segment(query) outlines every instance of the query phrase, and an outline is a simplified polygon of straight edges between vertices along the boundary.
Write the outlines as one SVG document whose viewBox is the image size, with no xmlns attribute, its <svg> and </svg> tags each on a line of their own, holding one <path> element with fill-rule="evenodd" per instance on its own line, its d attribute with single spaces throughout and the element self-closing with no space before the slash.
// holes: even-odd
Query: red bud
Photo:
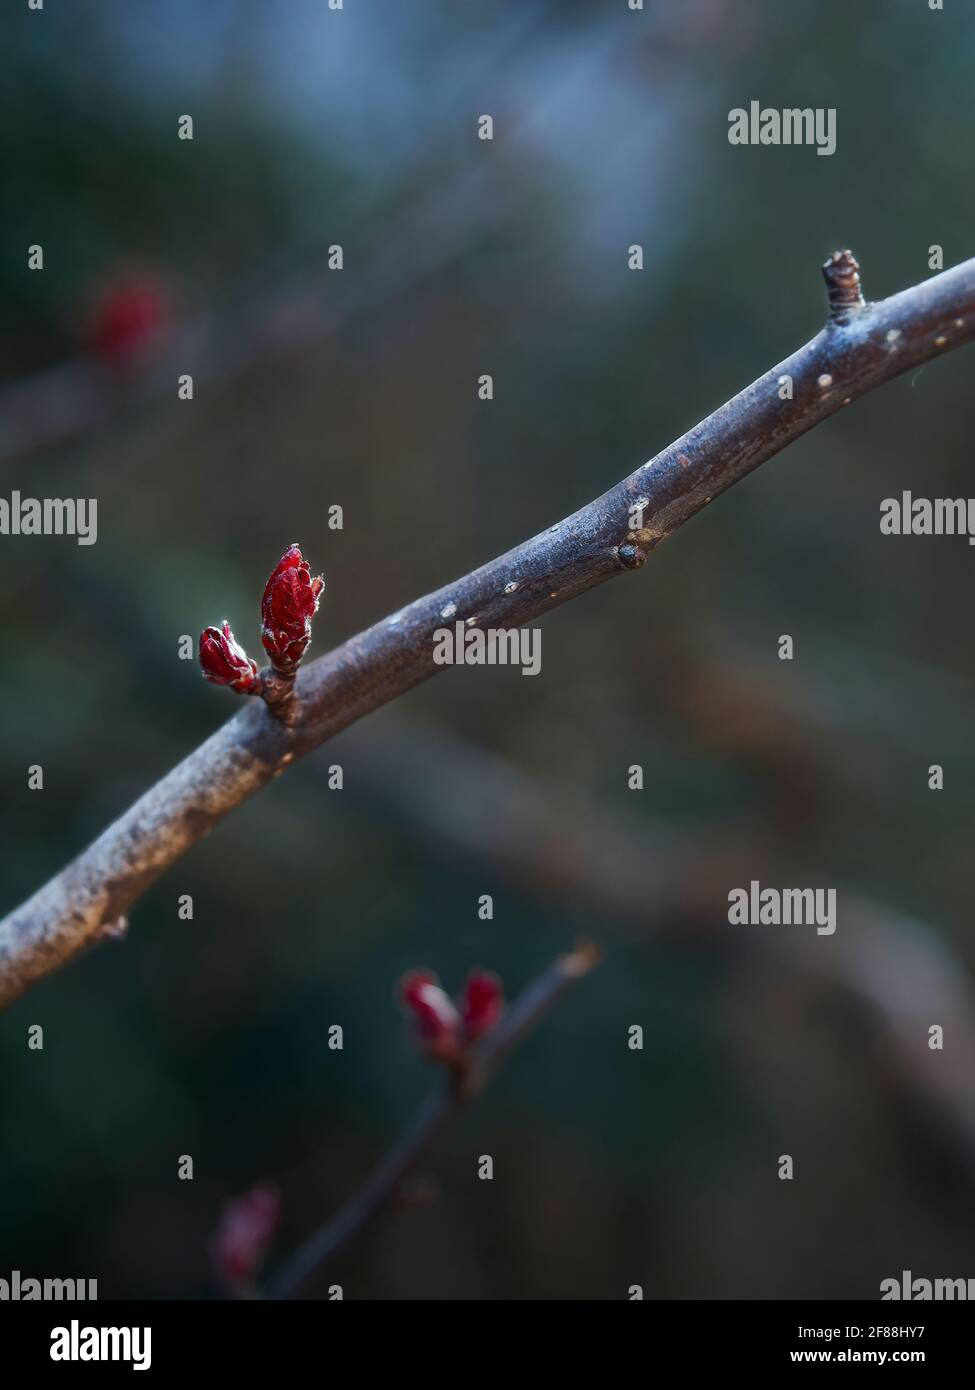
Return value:
<svg viewBox="0 0 975 1390">
<path fill-rule="evenodd" d="M 292 544 L 285 552 L 267 582 L 262 601 L 262 641 L 274 667 L 284 674 L 291 673 L 301 660 L 311 637 L 311 619 L 319 605 L 319 596 L 324 588 L 324 580 L 321 576 L 313 578 L 297 544 Z"/>
<path fill-rule="evenodd" d="M 240 693 L 253 693 L 258 688 L 257 666 L 235 639 L 228 621 L 224 620 L 220 628 L 208 627 L 200 634 L 199 657 L 204 677 L 213 683 L 230 687 Z"/>
<path fill-rule="evenodd" d="M 164 325 L 168 314 L 167 298 L 160 284 L 148 275 L 127 275 L 105 289 L 95 307 L 91 331 L 91 344 L 97 354 L 118 366 L 141 356 Z"/>
<path fill-rule="evenodd" d="M 211 1254 L 216 1274 L 229 1289 L 238 1290 L 252 1284 L 277 1229 L 280 1215 L 280 1197 L 277 1189 L 269 1186 L 255 1187 L 248 1193 L 225 1204 L 217 1231 L 211 1245 Z"/>
<path fill-rule="evenodd" d="M 462 1004 L 462 1012 L 465 1037 L 471 1041 L 480 1037 L 495 1025 L 501 1017 L 504 1008 L 503 989 L 500 978 L 492 972 L 477 970 L 470 973 L 465 988 Z"/>
<path fill-rule="evenodd" d="M 419 1046 L 432 1060 L 451 1061 L 458 1057 L 460 1040 L 460 1017 L 453 1003 L 437 983 L 437 975 L 425 970 L 417 970 L 404 975 L 399 984 L 401 999 L 412 1017 Z"/>
</svg>

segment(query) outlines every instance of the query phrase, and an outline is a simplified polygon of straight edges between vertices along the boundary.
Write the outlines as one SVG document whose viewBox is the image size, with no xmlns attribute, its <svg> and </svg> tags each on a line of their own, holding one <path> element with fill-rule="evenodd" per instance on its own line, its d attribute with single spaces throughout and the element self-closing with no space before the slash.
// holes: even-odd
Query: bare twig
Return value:
<svg viewBox="0 0 975 1390">
<path fill-rule="evenodd" d="M 572 984 L 590 972 L 601 957 L 591 945 L 583 945 L 555 961 L 515 1002 L 505 1017 L 489 1032 L 473 1052 L 462 1080 L 450 1075 L 431 1093 L 404 1133 L 366 1181 L 338 1213 L 307 1240 L 269 1284 L 267 1294 L 272 1300 L 292 1297 L 315 1271 L 347 1246 L 395 1196 L 402 1181 L 428 1149 L 447 1122 L 484 1089 L 507 1058 Z"/>
<path fill-rule="evenodd" d="M 400 728 L 391 720 L 366 738 L 360 733 L 342 757 L 376 799 L 401 811 L 404 826 L 426 850 L 488 866 L 523 890 L 598 922 L 608 936 L 642 942 L 665 939 L 669 933 L 719 949 L 727 934 L 727 890 L 747 862 L 752 876 L 764 879 L 772 847 L 767 826 L 753 823 L 718 831 L 690 833 L 587 797 L 583 820 L 516 766 L 462 738 L 412 721 Z M 961 1169 L 975 1177 L 975 991 L 966 965 L 932 926 L 839 884 L 844 924 L 824 951 L 820 938 L 756 927 L 738 929 L 736 960 L 749 953 L 753 961 L 770 961 L 833 998 L 845 999 L 865 1019 L 878 1064 L 896 1086 L 901 1101 L 925 1112 L 926 1122 L 917 1128 L 926 1140 L 959 1156 Z M 926 1045 L 930 1022 L 937 1020 L 952 1039 L 952 1048 L 933 1054 Z"/>
<path fill-rule="evenodd" d="M 116 920 L 163 871 L 222 817 L 286 766 L 362 716 L 401 695 L 441 669 L 433 660 L 433 632 L 455 617 L 471 626 L 519 627 L 607 579 L 643 565 L 650 551 L 724 490 L 848 402 L 975 337 L 975 259 L 887 299 L 861 308 L 843 292 L 841 311 L 819 334 L 607 493 L 529 541 L 375 625 L 301 671 L 296 685 L 301 714 L 294 728 L 285 727 L 260 707 L 245 708 L 144 796 L 60 874 L 0 923 L 0 1005 L 8 1002 L 93 942 L 105 920 Z M 839 305 L 832 285 L 832 313 Z"/>
</svg>

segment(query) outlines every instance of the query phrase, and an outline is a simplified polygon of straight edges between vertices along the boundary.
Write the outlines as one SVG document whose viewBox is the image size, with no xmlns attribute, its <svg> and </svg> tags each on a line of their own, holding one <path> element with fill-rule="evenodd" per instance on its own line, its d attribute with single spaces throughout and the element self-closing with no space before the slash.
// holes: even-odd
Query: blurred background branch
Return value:
<svg viewBox="0 0 975 1390">
<path fill-rule="evenodd" d="M 350 757 L 356 785 L 397 814 L 398 826 L 424 851 L 450 856 L 556 904 L 571 920 L 601 924 L 599 934 L 645 946 L 657 940 L 681 941 L 700 950 L 736 957 L 736 969 L 776 990 L 783 981 L 853 1010 L 902 1104 L 910 1106 L 927 1144 L 975 1188 L 975 997 L 964 966 L 927 925 L 841 885 L 844 930 L 828 945 L 801 932 L 753 927 L 728 931 L 727 886 L 744 863 L 758 879 L 767 879 L 773 861 L 791 860 L 792 877 L 800 879 L 809 871 L 801 855 L 805 818 L 796 819 L 797 767 L 787 739 L 770 744 L 772 725 L 752 706 L 753 750 L 784 789 L 775 818 L 690 836 L 662 822 L 653 824 L 629 811 L 590 800 L 581 816 L 546 795 L 543 787 L 497 755 L 444 731 L 395 720 L 346 738 L 342 756 Z M 931 1021 L 940 1022 L 952 1043 L 947 1056 L 932 1053 L 926 1044 Z M 734 723 L 736 690 L 734 680 L 721 684 L 726 722 Z M 804 779 L 807 798 L 816 785 L 807 774 Z"/>
<path fill-rule="evenodd" d="M 317 1230 L 281 1268 L 268 1286 L 268 1297 L 282 1299 L 294 1296 L 318 1270 L 354 1240 L 396 1196 L 404 1180 L 435 1141 L 444 1125 L 465 1105 L 477 1097 L 490 1082 L 500 1066 L 537 1026 L 568 988 L 588 974 L 599 961 L 599 953 L 593 946 L 581 945 L 555 961 L 517 1000 L 473 1052 L 467 1069 L 461 1076 L 448 1076 L 436 1087 L 399 1140 L 360 1188 L 328 1223 Z"/>
</svg>

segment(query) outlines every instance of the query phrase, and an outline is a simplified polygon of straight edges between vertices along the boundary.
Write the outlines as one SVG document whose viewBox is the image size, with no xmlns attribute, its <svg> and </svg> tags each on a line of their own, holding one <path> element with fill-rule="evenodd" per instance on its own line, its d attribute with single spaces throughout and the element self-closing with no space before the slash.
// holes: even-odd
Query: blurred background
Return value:
<svg viewBox="0 0 975 1390">
<path fill-rule="evenodd" d="M 582 933 L 606 945 L 606 963 L 572 992 L 422 1166 L 424 1183 L 308 1290 L 377 1298 L 622 1298 L 635 1282 L 649 1298 L 877 1297 L 885 1276 L 975 1277 L 975 1044 L 971 910 L 973 652 L 965 616 L 974 554 L 963 538 L 881 537 L 878 504 L 889 495 L 968 496 L 975 411 L 970 348 L 899 380 L 818 428 L 694 520 L 635 577 L 596 590 L 544 619 L 542 675 L 458 668 L 375 714 L 269 786 L 193 849 L 134 907 L 128 941 L 100 948 L 34 990 L 0 1019 L 0 1273 L 98 1278 L 101 1297 L 215 1297 L 206 1249 L 224 1201 L 265 1180 L 280 1186 L 284 1219 L 273 1263 L 354 1191 L 427 1094 L 432 1072 L 406 1041 L 393 990 L 401 971 L 427 965 L 453 990 L 474 964 L 499 970 L 513 995 Z M 1 910 L 31 893 L 236 708 L 177 654 L 179 638 L 225 616 L 255 651 L 262 583 L 292 539 L 329 581 L 312 656 L 504 550 L 596 496 L 814 333 L 825 316 L 819 265 L 837 245 L 855 248 L 870 298 L 926 278 L 932 244 L 950 265 L 972 254 L 973 9 L 904 0 L 683 1 L 450 4 L 445 0 L 306 0 L 76 4 L 4 16 L 0 289 L 0 495 L 98 498 L 98 544 L 5 536 L 0 543 Z M 728 927 L 727 891 L 751 881 L 837 887 L 839 930 Z M 766 106 L 836 107 L 838 149 L 730 147 L 727 112 L 756 98 Z M 26 271 L 26 246 L 44 245 L 43 273 Z M 479 1154 L 495 1156 L 494 1182 L 476 1180 Z M 194 400 L 177 400 L 178 374 L 194 375 Z M 494 142 L 476 140 L 480 114 L 494 116 Z M 45 790 L 28 791 L 26 766 L 40 763 Z M 194 1181 L 177 1181 L 179 1155 L 194 1156 Z M 44 1052 L 25 1047 L 33 1023 L 45 1027 Z M 779 1155 L 794 1156 L 795 1181 L 778 1180 Z M 945 1051 L 927 1049 L 930 1025 L 945 1027 Z M 928 790 L 930 764 L 945 766 L 944 791 Z M 477 399 L 481 373 L 494 376 L 495 400 Z M 782 633 L 794 636 L 795 661 L 777 659 Z M 180 115 L 194 116 L 193 142 L 176 138 Z"/>
</svg>

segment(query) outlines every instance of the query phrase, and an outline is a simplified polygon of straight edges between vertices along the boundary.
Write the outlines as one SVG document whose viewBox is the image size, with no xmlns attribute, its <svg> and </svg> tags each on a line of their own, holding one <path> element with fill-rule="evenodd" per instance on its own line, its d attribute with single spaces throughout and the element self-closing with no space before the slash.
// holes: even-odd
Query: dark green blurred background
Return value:
<svg viewBox="0 0 975 1390">
<path fill-rule="evenodd" d="M 973 658 L 968 607 L 975 554 L 962 538 L 881 537 L 878 504 L 887 495 L 968 496 L 974 419 L 971 348 L 900 380 L 823 425 L 698 517 L 631 579 L 599 589 L 544 620 L 542 675 L 529 681 L 510 669 L 455 670 L 368 719 L 274 783 L 180 861 L 134 909 L 127 943 L 102 947 L 32 992 L 0 1020 L 0 1274 L 98 1277 L 101 1296 L 211 1297 L 206 1246 L 225 1198 L 270 1179 L 285 1199 L 277 1259 L 353 1191 L 426 1094 L 430 1070 L 406 1043 L 392 988 L 405 968 L 430 965 L 452 989 L 476 963 L 501 971 L 512 994 L 582 932 L 605 942 L 607 962 L 574 992 L 429 1158 L 425 1202 L 406 1203 L 321 1277 L 354 1297 L 494 1298 L 647 1297 L 868 1297 L 904 1268 L 929 1277 L 975 1276 L 971 884 Z M 871 298 L 925 279 L 932 244 L 950 265 L 972 254 L 973 7 L 912 0 L 698 0 L 459 4 L 421 0 L 142 3 L 49 0 L 42 13 L 11 5 L 3 20 L 0 495 L 98 497 L 99 541 L 0 537 L 2 909 L 32 892 L 236 707 L 177 655 L 178 638 L 224 616 L 256 652 L 258 599 L 271 564 L 293 539 L 329 581 L 313 655 L 550 524 L 606 488 L 818 330 L 825 308 L 818 265 L 837 245 L 855 248 Z M 745 933 L 726 924 L 728 889 L 750 881 L 839 888 L 837 936 L 784 927 Z M 837 108 L 837 150 L 730 147 L 727 112 L 750 102 Z M 139 354 L 97 355 L 105 299 L 134 278 L 154 286 L 166 323 Z M 176 374 L 194 373 L 195 400 L 176 400 Z M 494 114 L 494 143 L 474 138 L 479 114 Z M 946 1026 L 945 1053 L 928 1052 L 929 1024 Z M 45 246 L 44 273 L 25 270 L 30 243 Z M 475 1179 L 480 1153 L 495 1156 L 495 1181 Z M 945 790 L 928 791 L 928 764 L 945 765 Z M 777 660 L 779 634 L 795 637 L 796 661 Z M 630 764 L 644 765 L 646 790 L 626 790 Z M 195 117 L 193 143 L 175 138 L 181 113 Z M 194 1156 L 195 1180 L 177 1181 L 178 1155 Z M 26 1050 L 32 1023 L 44 1024 L 44 1052 Z M 796 1181 L 776 1177 L 781 1153 L 794 1155 Z M 331 1023 L 345 1028 L 345 1051 L 326 1049 Z M 644 272 L 626 268 L 631 244 L 644 245 Z M 475 395 L 483 372 L 494 375 L 495 401 Z M 642 1053 L 625 1045 L 632 1023 L 646 1030 Z M 44 792 L 26 789 L 32 763 L 45 770 Z M 328 530 L 329 505 L 344 507 L 345 530 Z M 327 789 L 331 763 L 343 764 L 344 790 Z"/>
</svg>

